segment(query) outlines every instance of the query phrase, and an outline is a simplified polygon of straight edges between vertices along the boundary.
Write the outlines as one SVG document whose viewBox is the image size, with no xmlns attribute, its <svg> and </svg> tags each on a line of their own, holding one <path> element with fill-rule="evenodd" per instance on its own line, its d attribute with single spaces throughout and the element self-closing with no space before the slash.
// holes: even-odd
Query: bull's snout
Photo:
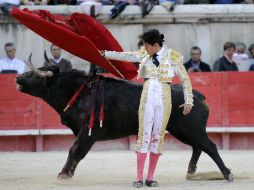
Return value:
<svg viewBox="0 0 254 190">
<path fill-rule="evenodd" d="M 20 75 L 17 75 L 15 80 L 16 84 L 19 84 L 20 82 Z"/>
</svg>

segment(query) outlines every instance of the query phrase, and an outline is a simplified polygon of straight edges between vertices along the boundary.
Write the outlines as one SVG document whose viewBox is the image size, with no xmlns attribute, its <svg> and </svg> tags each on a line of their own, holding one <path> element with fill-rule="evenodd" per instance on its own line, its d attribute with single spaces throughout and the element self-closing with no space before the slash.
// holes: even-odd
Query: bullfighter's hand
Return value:
<svg viewBox="0 0 254 190">
<path fill-rule="evenodd" d="M 183 114 L 185 115 L 189 114 L 192 108 L 192 105 L 190 104 L 185 104 L 187 103 L 181 105 L 178 107 L 183 107 Z"/>
<path fill-rule="evenodd" d="M 100 53 L 102 57 L 105 57 L 105 51 L 103 50 L 101 50 Z"/>
</svg>

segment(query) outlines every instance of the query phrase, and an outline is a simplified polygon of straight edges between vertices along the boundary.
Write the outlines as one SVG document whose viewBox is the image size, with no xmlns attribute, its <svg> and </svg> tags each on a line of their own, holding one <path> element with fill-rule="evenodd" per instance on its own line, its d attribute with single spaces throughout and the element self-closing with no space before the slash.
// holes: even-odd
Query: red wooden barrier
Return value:
<svg viewBox="0 0 254 190">
<path fill-rule="evenodd" d="M 253 133 L 241 133 L 241 130 L 227 137 L 225 131 L 216 132 L 217 127 L 223 129 L 234 128 L 238 129 L 250 130 L 254 129 L 254 100 L 253 96 L 254 92 L 254 72 L 226 72 L 224 73 L 195 73 L 191 74 L 191 79 L 194 89 L 198 90 L 206 96 L 206 102 L 209 106 L 210 112 L 208 123 L 208 128 L 212 129 L 216 129 L 215 131 L 211 130 L 211 136 L 221 148 L 245 148 L 247 149 L 254 148 Z M 67 129 L 60 123 L 60 119 L 56 112 L 40 99 L 20 93 L 16 90 L 15 75 L 2 74 L 0 77 L 0 131 L 9 130 L 48 129 Z M 32 136 L 28 135 L 22 136 L 1 136 L 0 132 L 0 151 L 13 150 L 29 151 L 42 150 L 47 150 L 68 148 L 65 141 L 67 138 L 70 142 L 73 138 L 56 135 L 48 136 L 44 138 L 37 135 Z M 120 142 L 129 143 L 127 139 Z M 174 83 L 180 83 L 176 79 Z M 172 137 L 168 137 L 170 142 Z M 221 134 L 218 137 L 217 133 Z M 244 142 L 240 140 L 245 139 Z M 53 143 L 55 142 L 62 142 L 60 143 Z M 31 132 L 36 133 L 36 131 Z"/>
</svg>

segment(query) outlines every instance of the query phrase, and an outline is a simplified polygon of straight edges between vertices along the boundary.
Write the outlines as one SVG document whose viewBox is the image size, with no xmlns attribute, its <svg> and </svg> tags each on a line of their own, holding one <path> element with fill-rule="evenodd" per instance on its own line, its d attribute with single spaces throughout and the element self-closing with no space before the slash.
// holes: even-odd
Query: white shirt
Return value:
<svg viewBox="0 0 254 190">
<path fill-rule="evenodd" d="M 0 72 L 2 72 L 4 70 L 13 70 L 17 71 L 18 74 L 20 74 L 24 73 L 25 67 L 25 63 L 23 61 L 16 58 L 10 59 L 7 57 L 6 57 L 0 60 Z"/>
</svg>

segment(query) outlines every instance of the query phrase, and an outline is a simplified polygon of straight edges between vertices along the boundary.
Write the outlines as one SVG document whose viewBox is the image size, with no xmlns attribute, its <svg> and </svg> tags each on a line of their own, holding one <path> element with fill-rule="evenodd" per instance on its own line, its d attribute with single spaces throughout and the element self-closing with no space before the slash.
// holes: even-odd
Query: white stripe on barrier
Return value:
<svg viewBox="0 0 254 190">
<path fill-rule="evenodd" d="M 254 131 L 254 127 L 208 127 L 207 126 L 206 131 L 209 133 L 213 132 L 214 133 L 253 133 Z"/>
<path fill-rule="evenodd" d="M 31 135 L 35 136 L 42 135 L 71 135 L 73 134 L 71 130 L 69 129 L 32 129 L 30 130 L 0 130 L 0 136 L 27 136 Z M 207 127 L 206 130 L 209 133 L 254 133 L 254 127 Z"/>
<path fill-rule="evenodd" d="M 17 136 L 32 135 L 39 135 L 39 130 L 37 129 L 34 129 L 30 130 L 0 130 L 0 136 Z"/>
<path fill-rule="evenodd" d="M 40 131 L 40 135 L 71 135 L 74 133 L 69 129 L 41 129 Z"/>
<path fill-rule="evenodd" d="M 32 130 L 0 130 L 0 136 L 21 136 L 36 135 L 34 136 L 43 135 L 69 135 L 73 134 L 71 130 L 69 129 L 40 129 L 36 129 Z"/>
</svg>

